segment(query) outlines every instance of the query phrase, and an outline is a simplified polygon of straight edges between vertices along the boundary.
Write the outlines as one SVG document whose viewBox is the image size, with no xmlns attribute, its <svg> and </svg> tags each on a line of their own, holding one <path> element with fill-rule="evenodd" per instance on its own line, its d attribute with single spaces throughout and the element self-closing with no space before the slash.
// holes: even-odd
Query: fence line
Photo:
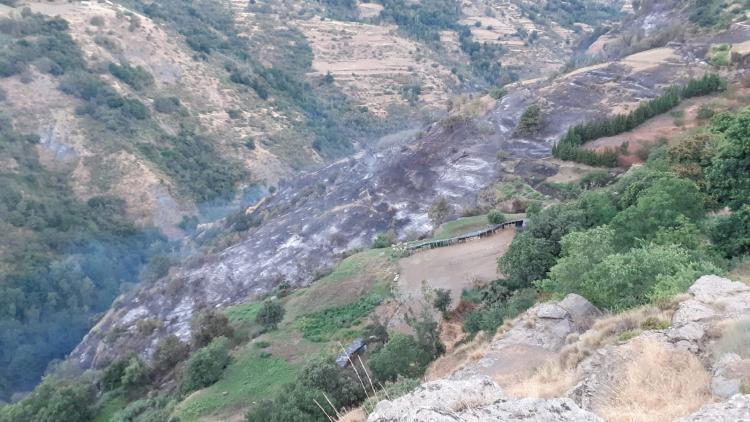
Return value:
<svg viewBox="0 0 750 422">
<path fill-rule="evenodd" d="M 504 222 L 485 229 L 480 230 L 468 233 L 455 237 L 445 239 L 426 241 L 407 246 L 407 249 L 411 252 L 416 252 L 427 249 L 432 249 L 441 247 L 445 247 L 461 243 L 464 243 L 470 240 L 478 239 L 490 236 L 494 234 L 498 231 L 512 226 L 517 228 L 521 228 L 525 225 L 526 221 L 525 219 L 518 219 Z"/>
</svg>

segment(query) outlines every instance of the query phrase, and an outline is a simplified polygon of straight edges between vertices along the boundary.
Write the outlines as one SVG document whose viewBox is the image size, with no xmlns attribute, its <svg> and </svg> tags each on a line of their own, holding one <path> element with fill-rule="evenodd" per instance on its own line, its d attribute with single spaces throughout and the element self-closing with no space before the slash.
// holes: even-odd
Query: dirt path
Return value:
<svg viewBox="0 0 750 422">
<path fill-rule="evenodd" d="M 475 281 L 485 282 L 495 280 L 501 276 L 497 271 L 497 258 L 506 252 L 515 234 L 515 229 L 511 228 L 499 232 L 493 236 L 448 247 L 434 249 L 417 253 L 399 261 L 399 293 L 406 298 L 420 298 L 422 294 L 422 281 L 426 281 L 428 286 L 433 289 L 447 289 L 451 291 L 453 302 L 457 303 L 464 288 L 471 287 Z"/>
</svg>

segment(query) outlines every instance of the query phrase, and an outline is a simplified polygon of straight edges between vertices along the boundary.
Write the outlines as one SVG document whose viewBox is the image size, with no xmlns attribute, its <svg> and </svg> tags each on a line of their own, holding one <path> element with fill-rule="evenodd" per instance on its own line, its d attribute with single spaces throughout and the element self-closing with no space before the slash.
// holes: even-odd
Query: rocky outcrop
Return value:
<svg viewBox="0 0 750 422">
<path fill-rule="evenodd" d="M 508 398 L 497 385 L 486 377 L 474 377 L 464 380 L 444 380 L 426 383 L 413 392 L 393 401 L 383 401 L 378 404 L 368 418 L 368 422 L 426 421 L 435 422 L 463 421 L 467 422 L 494 421 L 533 421 L 544 422 L 553 421 L 600 422 L 600 418 L 593 414 L 582 410 L 570 400 L 565 398 L 548 400 L 527 398 L 523 399 Z"/>
<path fill-rule="evenodd" d="M 601 316 L 601 312 L 583 297 L 576 294 L 570 294 L 559 302 L 542 303 L 531 308 L 519 317 L 501 338 L 492 343 L 491 350 L 479 361 L 460 370 L 452 376 L 456 379 L 471 377 L 479 374 L 489 376 L 495 379 L 510 378 L 530 372 L 549 360 L 556 357 L 556 353 L 565 343 L 566 338 L 571 334 L 585 332 L 597 317 Z"/>
<path fill-rule="evenodd" d="M 675 422 L 750 422 L 750 395 L 736 395 L 728 400 L 720 403 L 708 405 L 703 407 L 698 411 L 687 417 L 681 419 Z"/>
</svg>

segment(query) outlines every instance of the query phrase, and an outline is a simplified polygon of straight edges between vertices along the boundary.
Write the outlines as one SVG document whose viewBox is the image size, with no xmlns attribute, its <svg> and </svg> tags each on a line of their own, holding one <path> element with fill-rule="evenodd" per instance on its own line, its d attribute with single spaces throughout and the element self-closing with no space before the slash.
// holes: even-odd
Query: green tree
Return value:
<svg viewBox="0 0 750 422">
<path fill-rule="evenodd" d="M 282 305 L 275 301 L 265 301 L 263 304 L 256 317 L 256 321 L 268 330 L 276 329 L 278 325 L 283 319 L 285 311 Z"/>
<path fill-rule="evenodd" d="M 727 258 L 738 256 L 750 252 L 750 205 L 745 205 L 732 213 L 731 215 L 717 217 L 712 223 L 710 227 L 709 234 L 713 243 L 722 253 Z"/>
<path fill-rule="evenodd" d="M 700 221 L 704 215 L 704 198 L 694 182 L 672 176 L 658 179 L 637 195 L 637 202 L 621 212 L 612 220 L 611 225 L 614 230 L 618 245 L 622 247 L 629 247 L 634 245 L 639 241 L 647 241 L 654 238 L 659 229 L 677 227 L 680 223 L 682 215 L 690 221 Z"/>
<path fill-rule="evenodd" d="M 197 349 L 205 346 L 211 342 L 214 338 L 221 337 L 232 338 L 234 333 L 229 324 L 227 316 L 222 313 L 211 310 L 201 312 L 195 317 L 191 323 L 191 327 L 193 347 Z"/>
<path fill-rule="evenodd" d="M 540 130 L 543 124 L 543 120 L 541 108 L 535 104 L 528 107 L 521 116 L 515 132 L 523 136 L 529 136 L 537 134 Z"/>
<path fill-rule="evenodd" d="M 225 337 L 217 337 L 211 341 L 211 343 L 194 353 L 187 362 L 184 371 L 181 387 L 182 393 L 188 393 L 208 386 L 218 381 L 231 360 L 229 353 L 229 340 Z"/>
<path fill-rule="evenodd" d="M 189 356 L 189 345 L 182 342 L 176 335 L 169 335 L 157 341 L 153 357 L 153 361 L 154 371 L 159 374 L 164 374 L 176 366 L 180 362 L 184 361 Z"/>
<path fill-rule="evenodd" d="M 452 212 L 452 208 L 445 197 L 439 196 L 433 203 L 428 211 L 428 215 L 431 220 L 435 226 L 438 226 L 446 221 Z"/>
<path fill-rule="evenodd" d="M 393 381 L 397 379 L 399 375 L 408 378 L 418 378 L 422 376 L 430 360 L 426 355 L 418 343 L 413 336 L 398 333 L 391 336 L 390 340 L 379 350 L 371 355 L 369 361 L 369 365 L 377 379 L 383 381 Z"/>
<path fill-rule="evenodd" d="M 149 380 L 150 372 L 149 368 L 136 356 L 134 356 L 129 359 L 127 366 L 124 368 L 121 380 L 121 385 L 128 390 L 136 390 L 143 389 Z"/>
<path fill-rule="evenodd" d="M 433 302 L 434 307 L 445 315 L 452 301 L 452 298 L 449 290 L 445 289 L 435 289 L 435 296 Z"/>
<path fill-rule="evenodd" d="M 489 223 L 494 225 L 503 223 L 506 219 L 506 217 L 501 211 L 497 210 L 492 210 L 488 213 L 487 217 Z"/>
<path fill-rule="evenodd" d="M 723 128 L 714 122 L 713 129 L 724 135 L 716 145 L 715 153 L 707 170 L 707 180 L 709 192 L 717 197 L 718 201 L 729 206 L 734 209 L 738 209 L 747 204 L 750 197 L 750 141 L 750 109 L 744 109 L 728 121 L 723 122 Z"/>
<path fill-rule="evenodd" d="M 35 389 L 33 393 L 16 404 L 0 407 L 0 422 L 78 422 L 92 420 L 93 416 L 91 405 L 96 401 L 96 391 L 92 384 L 86 383 L 72 383 L 67 381 L 48 379 Z"/>
</svg>

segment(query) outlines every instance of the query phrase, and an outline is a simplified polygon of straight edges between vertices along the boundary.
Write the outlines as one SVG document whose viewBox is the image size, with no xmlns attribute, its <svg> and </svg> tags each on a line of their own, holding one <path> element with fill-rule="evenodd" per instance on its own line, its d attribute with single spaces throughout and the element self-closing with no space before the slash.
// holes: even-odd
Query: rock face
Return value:
<svg viewBox="0 0 750 422">
<path fill-rule="evenodd" d="M 570 294 L 558 303 L 546 303 L 535 305 L 517 319 L 510 330 L 492 344 L 491 350 L 479 361 L 460 370 L 453 375 L 456 380 L 481 374 L 489 376 L 496 380 L 517 375 L 522 375 L 531 371 L 556 356 L 556 352 L 564 345 L 567 337 L 573 333 L 581 333 L 588 329 L 596 318 L 601 316 L 601 312 L 584 298 L 576 294 Z"/>
<path fill-rule="evenodd" d="M 728 400 L 720 403 L 708 405 L 703 407 L 698 411 L 687 417 L 679 420 L 676 422 L 750 422 L 750 395 L 736 395 Z"/>
<path fill-rule="evenodd" d="M 426 383 L 413 392 L 393 401 L 380 401 L 368 418 L 368 422 L 426 421 L 433 422 L 464 421 L 468 422 L 493 421 L 536 421 L 541 422 L 562 421 L 598 422 L 602 420 L 592 413 L 582 410 L 569 399 L 515 399 L 506 397 L 498 386 L 486 377 L 474 377 L 466 380 L 444 380 Z"/>
</svg>

